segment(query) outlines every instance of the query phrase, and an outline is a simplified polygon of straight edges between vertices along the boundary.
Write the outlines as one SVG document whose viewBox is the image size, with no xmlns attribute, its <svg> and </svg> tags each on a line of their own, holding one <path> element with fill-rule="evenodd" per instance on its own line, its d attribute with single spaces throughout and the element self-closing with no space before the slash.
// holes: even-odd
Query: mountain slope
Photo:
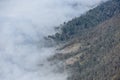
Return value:
<svg viewBox="0 0 120 80">
<path fill-rule="evenodd" d="M 76 18 L 72 20 L 67 23 L 65 23 L 61 29 L 61 33 L 56 33 L 56 35 L 54 36 L 50 36 L 51 39 L 52 37 L 55 41 L 60 42 L 65 41 L 65 45 L 64 45 L 58 49 L 57 54 L 52 58 L 57 59 L 63 61 L 65 65 L 65 71 L 66 71 L 71 74 L 70 75 L 68 78 L 68 80 L 120 80 L 120 0 L 111 0 L 107 2 L 102 4 L 101 5 L 78 18 Z M 77 27 L 76 25 L 77 23 Z"/>
<path fill-rule="evenodd" d="M 74 72 L 71 77 L 70 80 L 103 80 L 119 80 L 120 78 L 119 79 L 115 79 L 115 77 L 119 77 L 120 69 L 120 22 L 119 24 L 120 19 L 120 15 L 119 15 L 117 16 L 116 16 L 111 19 L 106 21 L 99 25 L 99 26 L 89 33 L 89 35 L 85 37 L 87 40 L 83 42 L 80 41 L 75 43 L 77 43 L 82 44 L 83 48 L 80 48 L 78 53 L 73 55 L 66 59 L 68 63 L 67 62 L 68 67 L 70 67 L 72 72 Z M 72 64 L 69 62 L 73 61 Z M 69 56 L 67 55 L 62 55 L 65 56 Z M 79 55 L 80 54 L 82 55 Z M 117 75 L 119 76 L 116 76 Z"/>
</svg>

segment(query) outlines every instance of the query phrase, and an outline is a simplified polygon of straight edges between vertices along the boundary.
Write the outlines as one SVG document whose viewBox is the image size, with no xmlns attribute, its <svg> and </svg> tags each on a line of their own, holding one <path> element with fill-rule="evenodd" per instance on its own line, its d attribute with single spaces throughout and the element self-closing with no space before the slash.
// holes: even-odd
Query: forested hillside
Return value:
<svg viewBox="0 0 120 80">
<path fill-rule="evenodd" d="M 48 36 L 53 39 L 57 42 L 64 42 L 65 44 L 57 50 L 59 51 L 57 53 L 54 57 L 53 55 L 53 59 L 57 59 L 63 61 L 65 64 L 65 71 L 70 71 L 71 74 L 70 75 L 68 78 L 68 80 L 120 80 L 120 0 L 110 0 L 102 4 L 79 17 L 72 20 L 68 22 L 63 24 L 60 32 L 57 33 L 53 36 Z"/>
<path fill-rule="evenodd" d="M 52 36 L 48 36 L 51 38 L 57 41 L 57 42 L 60 41 L 60 42 L 62 41 L 66 41 L 71 39 L 75 37 L 81 36 L 85 36 L 83 35 L 89 31 L 89 29 L 90 29 L 105 21 L 106 20 L 107 20 L 114 16 L 114 15 L 118 15 L 116 14 L 120 13 L 120 0 L 109 0 L 108 2 L 104 3 L 93 9 L 89 11 L 85 14 L 82 15 L 82 16 L 75 18 L 72 20 L 67 22 L 60 26 L 61 30 L 61 31 Z"/>
</svg>

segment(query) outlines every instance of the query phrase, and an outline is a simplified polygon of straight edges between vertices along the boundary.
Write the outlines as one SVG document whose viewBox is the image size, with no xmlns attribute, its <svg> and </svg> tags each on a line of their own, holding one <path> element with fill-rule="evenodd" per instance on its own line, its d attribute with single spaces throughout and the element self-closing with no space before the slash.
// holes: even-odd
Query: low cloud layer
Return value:
<svg viewBox="0 0 120 80">
<path fill-rule="evenodd" d="M 102 1 L 106 1 L 104 0 L 58 0 L 60 1 L 56 0 L 39 0 L 41 1 L 36 0 L 32 1 L 34 0 L 19 0 L 21 1 L 15 0 L 3 0 L 0 5 L 1 5 L 1 10 L 0 15 L 4 17 L 7 17 L 19 19 L 27 19 L 32 22 L 34 23 L 32 24 L 36 24 L 40 26 L 40 25 L 45 27 L 46 26 L 51 26 L 58 25 L 63 22 L 72 18 L 79 15 L 92 8 L 99 4 Z"/>
<path fill-rule="evenodd" d="M 47 34 L 51 34 L 55 33 L 54 28 L 54 26 L 58 26 L 62 23 L 82 14 L 96 6 L 105 0 L 0 0 L 0 80 L 66 80 L 67 74 L 54 73 L 51 71 L 55 68 L 50 66 L 47 61 L 46 58 L 55 53 L 55 51 L 54 53 L 55 48 L 48 48 L 43 46 L 43 37 L 49 35 Z M 42 65 L 42 66 L 39 65 L 43 64 Z"/>
</svg>

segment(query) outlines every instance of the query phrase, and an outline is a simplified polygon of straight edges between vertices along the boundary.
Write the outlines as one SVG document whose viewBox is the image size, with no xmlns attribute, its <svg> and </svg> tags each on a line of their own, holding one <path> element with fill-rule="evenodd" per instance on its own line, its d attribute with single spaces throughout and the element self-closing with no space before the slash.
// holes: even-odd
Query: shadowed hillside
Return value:
<svg viewBox="0 0 120 80">
<path fill-rule="evenodd" d="M 60 32 L 55 34 L 56 35 L 50 36 L 48 36 L 58 42 L 63 42 L 68 40 L 72 40 L 70 39 L 80 36 L 84 36 L 85 32 L 86 33 L 92 28 L 103 22 L 104 22 L 104 21 L 109 19 L 115 15 L 118 15 L 116 14 L 120 13 L 120 0 L 109 0 L 108 2 L 104 3 L 93 9 L 89 11 L 85 14 L 82 15 L 82 16 L 72 19 L 74 20 L 68 21 L 67 23 L 63 23 L 65 24 L 61 25 L 60 29 L 62 30 Z"/>
</svg>

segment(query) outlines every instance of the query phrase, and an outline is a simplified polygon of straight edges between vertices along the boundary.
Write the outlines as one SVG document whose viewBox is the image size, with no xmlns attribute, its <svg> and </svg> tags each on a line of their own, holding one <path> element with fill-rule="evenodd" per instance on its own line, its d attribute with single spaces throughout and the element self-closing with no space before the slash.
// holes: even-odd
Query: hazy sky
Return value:
<svg viewBox="0 0 120 80">
<path fill-rule="evenodd" d="M 61 24 L 65 21 L 67 21 L 71 19 L 84 13 L 90 9 L 91 9 L 101 3 L 101 1 L 106 1 L 104 0 L 0 0 L 0 80 L 65 80 L 67 75 L 63 74 L 54 73 L 51 71 L 55 68 L 49 66 L 46 61 L 46 58 L 53 54 L 55 49 L 53 48 L 49 48 L 42 46 L 42 41 L 44 36 L 46 36 L 55 32 L 53 28 Z M 45 64 L 42 67 L 38 66 L 40 64 Z"/>
</svg>

